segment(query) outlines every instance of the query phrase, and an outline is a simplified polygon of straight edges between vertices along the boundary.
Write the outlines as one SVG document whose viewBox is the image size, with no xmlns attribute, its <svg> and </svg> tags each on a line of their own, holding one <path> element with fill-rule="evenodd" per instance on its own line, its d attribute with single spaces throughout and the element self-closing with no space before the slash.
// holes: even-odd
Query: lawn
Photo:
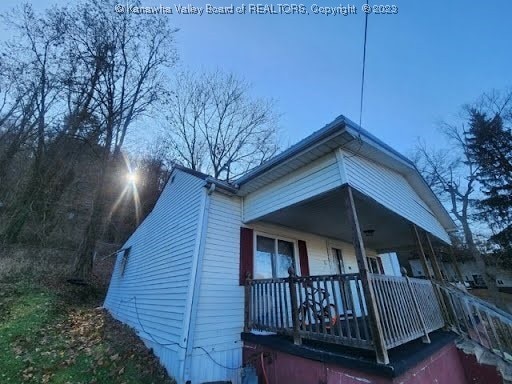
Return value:
<svg viewBox="0 0 512 384">
<path fill-rule="evenodd" d="M 77 287 L 64 282 L 48 286 L 42 284 L 19 281 L 12 282 L 0 282 L 0 383 L 82 383 L 86 384 L 115 383 L 175 383 L 167 375 L 154 356 L 142 343 L 131 329 L 115 320 L 104 310 L 99 307 L 103 293 L 91 287 Z"/>
</svg>

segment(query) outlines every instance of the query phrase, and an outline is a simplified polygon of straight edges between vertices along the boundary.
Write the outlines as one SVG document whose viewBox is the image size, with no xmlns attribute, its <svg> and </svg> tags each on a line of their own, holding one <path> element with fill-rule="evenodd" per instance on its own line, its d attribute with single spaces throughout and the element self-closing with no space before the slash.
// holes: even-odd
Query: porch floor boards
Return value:
<svg viewBox="0 0 512 384">
<path fill-rule="evenodd" d="M 378 364 L 375 360 L 375 354 L 369 350 L 359 349 L 335 344 L 303 339 L 303 345 L 295 345 L 290 337 L 282 335 L 258 335 L 247 332 L 242 333 L 242 341 L 259 345 L 304 358 L 331 364 L 336 364 L 347 368 L 358 369 L 365 372 L 389 378 L 397 377 L 423 360 L 453 341 L 459 336 L 452 332 L 439 330 L 429 334 L 431 340 L 431 344 L 425 344 L 419 339 L 404 344 L 388 351 L 390 361 L 389 365 Z"/>
</svg>

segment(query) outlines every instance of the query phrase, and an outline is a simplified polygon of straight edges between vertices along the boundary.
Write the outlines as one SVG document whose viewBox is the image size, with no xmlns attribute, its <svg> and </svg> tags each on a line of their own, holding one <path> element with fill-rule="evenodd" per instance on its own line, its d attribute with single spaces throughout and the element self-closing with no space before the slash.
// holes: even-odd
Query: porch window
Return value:
<svg viewBox="0 0 512 384">
<path fill-rule="evenodd" d="M 256 250 L 254 264 L 254 278 L 265 278 L 288 277 L 288 268 L 291 267 L 295 268 L 294 253 L 294 246 L 293 242 L 283 240 L 259 235 L 256 238 Z"/>
<path fill-rule="evenodd" d="M 379 274 L 384 274 L 381 260 L 377 257 L 373 257 L 369 256 L 368 255 L 367 260 L 369 271 L 370 273 Z"/>
</svg>

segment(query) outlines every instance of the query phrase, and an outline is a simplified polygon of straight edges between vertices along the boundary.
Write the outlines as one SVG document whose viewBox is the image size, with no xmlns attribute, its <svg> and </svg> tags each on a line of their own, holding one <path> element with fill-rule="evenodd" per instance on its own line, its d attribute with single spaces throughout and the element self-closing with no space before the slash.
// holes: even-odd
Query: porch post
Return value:
<svg viewBox="0 0 512 384">
<path fill-rule="evenodd" d="M 435 276 L 437 280 L 441 282 L 444 281 L 444 280 L 438 261 L 431 242 L 429 234 L 425 231 L 425 237 L 426 237 L 430 252 L 433 267 Z"/>
<path fill-rule="evenodd" d="M 430 280 L 432 280 L 432 276 L 430 272 L 430 268 L 428 268 L 428 265 L 424 250 L 418 230 L 415 224 L 412 224 L 414 233 L 416 238 L 417 245 L 420 252 L 420 260 L 425 273 L 425 276 Z"/>
<path fill-rule="evenodd" d="M 447 329 L 450 322 L 450 317 L 444 297 L 441 291 L 439 290 L 437 285 L 433 284 L 434 291 L 436 294 L 438 300 L 442 315 L 445 321 L 445 329 Z M 435 280 L 442 284 L 443 278 L 438 265 L 437 261 L 430 239 L 427 232 L 425 230 L 425 235 L 430 249 L 431 255 L 431 261 L 434 273 Z M 414 228 L 422 256 L 422 257 L 427 265 L 426 260 L 425 254 L 419 233 L 417 228 L 414 224 Z M 432 276 L 430 274 L 430 280 L 432 280 Z"/>
<path fill-rule="evenodd" d="M 464 283 L 464 279 L 462 274 L 455 256 L 454 251 L 452 246 L 450 246 L 449 249 L 449 251 L 452 263 L 454 267 L 454 269 L 461 283 Z"/>
<path fill-rule="evenodd" d="M 298 345 L 302 345 L 302 339 L 300 334 L 299 323 L 299 307 L 296 288 L 296 275 L 295 271 L 293 267 L 289 267 L 288 272 L 289 274 L 288 281 L 290 296 L 291 311 L 292 317 L 293 336 L 294 344 Z"/>
<path fill-rule="evenodd" d="M 357 262 L 363 290 L 365 302 L 369 317 L 371 334 L 375 349 L 377 362 L 383 364 L 389 364 L 389 359 L 385 344 L 383 331 L 381 325 L 380 316 L 376 302 L 375 295 L 369 275 L 365 249 L 362 237 L 351 187 L 348 185 L 346 200 L 347 212 L 349 220 L 352 226 L 353 243 L 355 250 Z"/>
<path fill-rule="evenodd" d="M 245 295 L 244 318 L 244 332 L 248 332 L 252 329 L 251 314 L 252 309 L 251 308 L 252 303 L 251 300 L 252 300 L 251 293 L 252 288 L 251 283 L 251 277 L 250 273 L 247 273 L 247 276 L 244 289 Z"/>
</svg>

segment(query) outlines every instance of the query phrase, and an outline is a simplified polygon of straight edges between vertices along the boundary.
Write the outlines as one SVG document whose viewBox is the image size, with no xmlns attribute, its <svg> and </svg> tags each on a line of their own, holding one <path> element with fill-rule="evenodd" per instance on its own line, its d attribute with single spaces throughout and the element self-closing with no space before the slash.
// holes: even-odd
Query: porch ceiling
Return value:
<svg viewBox="0 0 512 384">
<path fill-rule="evenodd" d="M 352 243 L 352 229 L 347 217 L 347 208 L 345 202 L 346 186 L 328 192 L 323 195 L 271 213 L 263 217 L 261 221 L 284 226 L 302 231 Z M 359 219 L 361 230 L 374 230 L 373 235 L 362 235 L 366 247 L 375 249 L 379 251 L 393 251 L 415 247 L 415 243 L 410 222 L 361 193 L 353 189 L 356 208 Z"/>
</svg>

